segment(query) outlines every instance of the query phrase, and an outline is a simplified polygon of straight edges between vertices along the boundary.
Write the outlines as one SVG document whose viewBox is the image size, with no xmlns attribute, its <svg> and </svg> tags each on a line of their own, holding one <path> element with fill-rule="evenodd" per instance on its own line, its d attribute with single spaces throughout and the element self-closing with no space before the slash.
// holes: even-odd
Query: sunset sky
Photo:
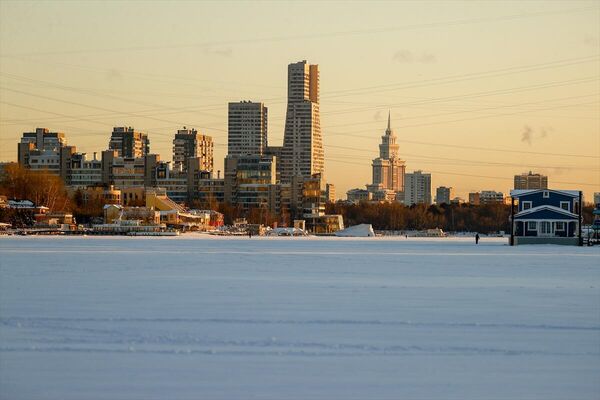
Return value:
<svg viewBox="0 0 600 400">
<path fill-rule="evenodd" d="M 215 170 L 222 170 L 227 141 L 227 102 L 243 100 L 263 101 L 269 109 L 269 144 L 281 145 L 285 120 L 287 64 L 302 60 L 321 66 L 321 119 L 326 161 L 326 180 L 337 185 L 337 198 L 345 198 L 345 191 L 371 182 L 371 159 L 377 157 L 380 138 L 384 132 L 389 109 L 408 173 L 419 169 L 432 173 L 432 190 L 441 185 L 454 187 L 457 195 L 466 198 L 469 191 L 511 189 L 513 175 L 530 170 L 548 174 L 550 188 L 584 190 L 587 202 L 600 187 L 600 1 L 338 2 L 47 2 L 1 1 L 0 10 L 0 161 L 15 161 L 17 144 L 22 132 L 41 127 L 66 132 L 68 143 L 87 153 L 106 149 L 113 126 L 131 126 L 150 135 L 151 151 L 170 161 L 173 135 L 179 127 L 193 127 L 215 138 Z"/>
</svg>

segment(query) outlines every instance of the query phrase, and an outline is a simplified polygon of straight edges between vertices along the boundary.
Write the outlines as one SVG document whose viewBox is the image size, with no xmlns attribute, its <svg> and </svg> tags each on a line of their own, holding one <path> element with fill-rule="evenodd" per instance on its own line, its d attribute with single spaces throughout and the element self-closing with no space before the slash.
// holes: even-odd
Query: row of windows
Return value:
<svg viewBox="0 0 600 400">
<path fill-rule="evenodd" d="M 549 222 L 551 221 L 540 221 L 540 225 L 543 225 L 543 229 L 548 231 L 550 227 L 549 223 L 554 225 L 554 231 L 564 231 L 566 226 L 566 223 L 561 221 Z M 538 230 L 538 222 L 536 221 L 527 221 L 527 230 L 531 231 L 535 231 Z"/>
</svg>

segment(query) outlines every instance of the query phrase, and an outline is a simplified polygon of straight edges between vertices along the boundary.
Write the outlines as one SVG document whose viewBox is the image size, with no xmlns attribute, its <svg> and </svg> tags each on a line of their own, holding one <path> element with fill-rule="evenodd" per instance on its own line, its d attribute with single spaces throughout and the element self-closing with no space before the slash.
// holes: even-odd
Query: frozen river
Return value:
<svg viewBox="0 0 600 400">
<path fill-rule="evenodd" d="M 505 239 L 484 239 L 477 247 L 471 239 L 355 239 L 321 238 L 232 239 L 192 235 L 173 238 L 94 238 L 0 237 L 0 399 L 515 399 L 599 399 L 600 393 L 600 249 L 551 246 L 507 247 Z"/>
</svg>

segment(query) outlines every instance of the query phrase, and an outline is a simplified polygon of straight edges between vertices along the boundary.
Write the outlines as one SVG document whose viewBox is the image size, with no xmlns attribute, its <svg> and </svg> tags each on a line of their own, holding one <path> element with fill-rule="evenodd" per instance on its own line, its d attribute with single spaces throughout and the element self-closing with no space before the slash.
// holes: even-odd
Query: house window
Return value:
<svg viewBox="0 0 600 400">
<path fill-rule="evenodd" d="M 523 201 L 522 204 L 522 210 L 526 210 L 532 208 L 532 202 L 530 201 Z"/>
<path fill-rule="evenodd" d="M 560 208 L 564 210 L 570 211 L 570 202 L 566 201 L 561 201 L 560 204 Z"/>
<path fill-rule="evenodd" d="M 549 195 L 549 191 L 543 191 L 543 198 L 547 198 L 551 197 Z"/>
<path fill-rule="evenodd" d="M 564 231 L 565 229 L 565 222 L 555 222 L 555 231 Z"/>
<path fill-rule="evenodd" d="M 528 221 L 527 224 L 527 229 L 531 231 L 533 231 L 537 230 L 537 222 L 535 221 Z"/>
</svg>

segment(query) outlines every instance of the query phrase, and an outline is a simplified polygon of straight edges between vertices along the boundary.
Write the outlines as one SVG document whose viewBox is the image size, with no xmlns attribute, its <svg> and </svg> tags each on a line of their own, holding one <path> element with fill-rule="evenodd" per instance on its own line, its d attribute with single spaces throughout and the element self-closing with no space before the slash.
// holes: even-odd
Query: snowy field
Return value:
<svg viewBox="0 0 600 400">
<path fill-rule="evenodd" d="M 600 399 L 600 249 L 551 246 L 506 246 L 506 239 L 487 239 L 475 246 L 473 239 L 218 238 L 192 234 L 176 238 L 40 237 L 0 237 L 0 399 L 523 399 Z"/>
</svg>

